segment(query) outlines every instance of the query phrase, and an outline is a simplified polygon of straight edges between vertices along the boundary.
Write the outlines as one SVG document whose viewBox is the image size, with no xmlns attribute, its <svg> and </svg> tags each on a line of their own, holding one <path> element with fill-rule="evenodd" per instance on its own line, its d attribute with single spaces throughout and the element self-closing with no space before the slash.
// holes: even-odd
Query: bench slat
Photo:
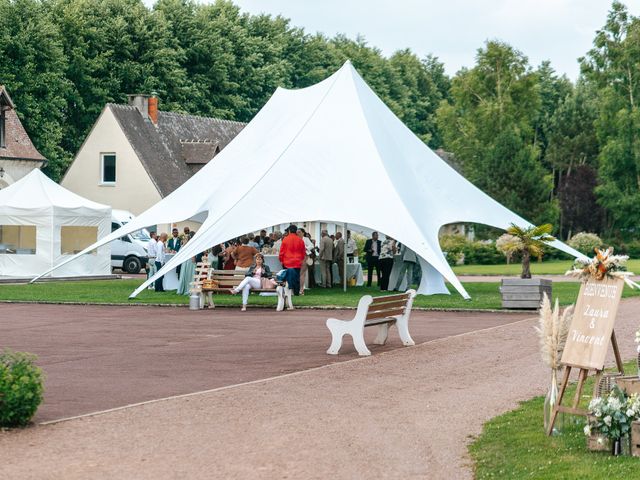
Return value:
<svg viewBox="0 0 640 480">
<path fill-rule="evenodd" d="M 384 318 L 380 319 L 375 319 L 371 321 L 368 321 L 364 323 L 364 327 L 380 325 L 380 324 L 391 323 L 389 324 L 397 322 L 396 318 Z"/>
<path fill-rule="evenodd" d="M 404 315 L 404 308 L 397 308 L 393 309 L 384 310 L 369 312 L 366 317 L 364 321 L 368 320 L 382 318 L 399 315 Z"/>
<path fill-rule="evenodd" d="M 372 306 L 373 305 L 380 303 L 385 303 L 397 300 L 402 300 L 407 301 L 409 297 L 409 295 L 405 293 L 400 294 L 384 296 L 374 297 L 372 302 Z"/>
<path fill-rule="evenodd" d="M 405 307 L 407 304 L 407 300 L 393 300 L 388 302 L 383 303 L 379 303 L 373 304 L 369 306 L 369 311 L 375 311 L 379 310 L 386 309 L 401 307 Z"/>
</svg>

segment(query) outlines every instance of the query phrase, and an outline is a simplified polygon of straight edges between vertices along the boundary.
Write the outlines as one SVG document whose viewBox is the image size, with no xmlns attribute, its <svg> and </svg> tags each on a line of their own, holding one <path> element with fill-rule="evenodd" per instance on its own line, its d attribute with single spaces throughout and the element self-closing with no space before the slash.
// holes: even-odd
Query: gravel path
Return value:
<svg viewBox="0 0 640 480">
<path fill-rule="evenodd" d="M 317 479 L 331 478 L 348 479 L 383 478 L 472 479 L 472 468 L 465 449 L 471 436 L 479 433 L 485 420 L 516 406 L 517 402 L 543 392 L 549 376 L 539 360 L 533 318 L 508 325 L 432 341 L 413 348 L 400 349 L 269 380 L 197 395 L 158 402 L 96 416 L 40 427 L 0 434 L 0 478 L 41 479 L 89 479 L 116 478 L 139 479 L 208 478 L 241 479 Z M 635 350 L 632 332 L 637 328 L 640 299 L 634 298 L 622 302 L 616 329 L 623 355 L 629 359 Z"/>
<path fill-rule="evenodd" d="M 243 313 L 239 309 L 221 308 L 213 310 L 191 311 L 181 308 L 6 304 L 0 306 L 0 346 L 35 353 L 45 373 L 45 398 L 34 420 L 38 423 L 146 401 L 273 377 L 358 357 L 350 341 L 346 341 L 339 356 L 330 356 L 325 353 L 331 340 L 325 323 L 328 316 L 345 319 L 353 318 L 354 310 L 296 310 L 279 313 L 272 309 L 252 309 Z M 411 333 L 417 344 L 436 339 L 508 323 L 525 318 L 531 313 L 445 312 L 414 311 L 411 320 Z M 386 346 L 370 346 L 374 354 L 403 347 L 397 334 L 393 331 Z M 364 332 L 371 345 L 376 329 L 371 328 Z"/>
</svg>

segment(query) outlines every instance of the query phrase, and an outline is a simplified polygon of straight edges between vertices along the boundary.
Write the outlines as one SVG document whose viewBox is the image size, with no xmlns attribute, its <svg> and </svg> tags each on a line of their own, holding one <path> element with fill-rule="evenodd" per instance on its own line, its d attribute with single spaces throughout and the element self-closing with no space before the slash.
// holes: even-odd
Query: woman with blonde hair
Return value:
<svg viewBox="0 0 640 480">
<path fill-rule="evenodd" d="M 262 289 L 275 288 L 275 281 L 271 278 L 272 274 L 269 267 L 264 264 L 264 257 L 260 252 L 254 255 L 253 262 L 246 273 L 245 277 L 237 287 L 230 289 L 230 293 L 235 294 L 242 292 L 242 306 L 241 311 L 246 311 L 246 307 L 251 289 Z"/>
</svg>

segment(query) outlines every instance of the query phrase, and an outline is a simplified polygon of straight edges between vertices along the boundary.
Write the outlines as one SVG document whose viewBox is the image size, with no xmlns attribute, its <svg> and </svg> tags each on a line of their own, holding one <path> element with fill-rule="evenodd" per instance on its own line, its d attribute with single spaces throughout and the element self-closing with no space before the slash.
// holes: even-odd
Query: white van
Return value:
<svg viewBox="0 0 640 480">
<path fill-rule="evenodd" d="M 129 274 L 135 274 L 140 272 L 148 264 L 148 254 L 146 248 L 147 243 L 150 239 L 149 233 L 146 229 L 142 229 L 122 237 L 111 242 L 111 263 L 112 269 L 116 268 L 120 269 Z M 114 209 L 112 212 L 112 232 L 120 228 L 135 217 L 132 213 L 127 211 Z"/>
</svg>

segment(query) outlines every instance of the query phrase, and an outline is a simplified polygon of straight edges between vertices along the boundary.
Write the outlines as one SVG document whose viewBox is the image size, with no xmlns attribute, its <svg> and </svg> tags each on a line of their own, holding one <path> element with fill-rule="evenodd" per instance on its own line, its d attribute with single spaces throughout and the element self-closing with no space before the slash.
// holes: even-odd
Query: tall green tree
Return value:
<svg viewBox="0 0 640 480">
<path fill-rule="evenodd" d="M 544 163 L 548 164 L 545 158 L 552 126 L 551 124 L 553 116 L 557 110 L 562 104 L 567 96 L 571 94 L 573 90 L 573 86 L 566 76 L 557 76 L 549 61 L 543 61 L 541 65 L 535 71 L 537 78 L 538 89 L 540 100 L 540 104 L 534 122 L 534 144 L 540 148 L 542 158 Z"/>
<path fill-rule="evenodd" d="M 488 41 L 484 48 L 478 50 L 475 67 L 461 70 L 452 80 L 450 96 L 451 102 L 442 102 L 438 112 L 438 124 L 446 149 L 453 152 L 461 163 L 466 176 L 480 188 L 507 206 L 535 223 L 554 222 L 558 213 L 556 203 L 552 198 L 552 178 L 544 169 L 540 159 L 540 147 L 537 142 L 536 131 L 537 121 L 540 117 L 541 101 L 539 89 L 539 75 L 531 69 L 527 59 L 522 53 L 502 42 Z"/>
<path fill-rule="evenodd" d="M 5 82 L 18 103 L 26 125 L 36 144 L 50 160 L 48 172 L 58 180 L 107 102 L 125 103 L 127 94 L 158 92 L 162 109 L 249 122 L 278 86 L 300 88 L 316 83 L 336 71 L 349 58 L 375 91 L 415 133 L 432 147 L 439 147 L 443 142 L 434 116 L 439 102 L 448 97 L 449 82 L 441 62 L 431 55 L 421 60 L 408 49 L 387 57 L 360 37 L 351 40 L 342 34 L 330 39 L 320 34 L 310 35 L 282 16 L 254 15 L 243 12 L 231 0 L 217 0 L 212 3 L 203 3 L 192 0 L 160 0 L 150 9 L 140 0 L 0 0 L 1 52 L 5 61 L 0 63 L 0 82 Z"/>
<path fill-rule="evenodd" d="M 74 155 L 81 143 L 106 103 L 113 102 L 122 103 L 126 101 L 126 94 L 156 91 L 174 108 L 181 106 L 185 73 L 178 63 L 183 54 L 170 34 L 166 20 L 161 14 L 153 15 L 140 0 L 50 0 L 51 15 L 59 30 L 67 63 L 66 77 L 74 87 L 68 98 L 68 111 L 73 113 L 66 122 L 62 147 Z"/>
<path fill-rule="evenodd" d="M 61 35 L 49 14 L 47 6 L 38 0 L 0 0 L 0 84 L 6 85 L 17 107 L 18 115 L 36 147 L 49 161 L 44 171 L 57 180 L 65 169 L 71 157 L 63 146 L 64 126 L 71 116 L 66 107 L 66 101 L 72 86 L 66 75 L 67 61 L 63 48 Z"/>
<path fill-rule="evenodd" d="M 593 47 L 581 61 L 583 76 L 598 91 L 598 117 L 595 122 L 596 132 L 600 146 L 598 173 L 599 184 L 596 190 L 600 204 L 606 209 L 608 232 L 630 232 L 640 224 L 640 111 L 638 107 L 640 90 L 640 20 L 630 15 L 623 4 L 615 1 L 603 28 L 597 32 Z"/>
<path fill-rule="evenodd" d="M 398 79 L 394 84 L 395 90 L 388 93 L 394 98 L 398 106 L 398 114 L 407 126 L 432 148 L 438 148 L 442 146 L 442 141 L 437 127 L 436 112 L 440 102 L 448 97 L 449 79 L 444 72 L 444 65 L 431 55 L 421 61 L 411 50 L 406 49 L 395 53 L 389 59 L 389 64 L 393 70 L 392 75 Z"/>
<path fill-rule="evenodd" d="M 548 124 L 548 144 L 545 160 L 552 170 L 556 187 L 556 192 L 560 207 L 560 218 L 558 224 L 559 236 L 566 238 L 581 231 L 598 232 L 602 231 L 602 208 L 597 204 L 595 192 L 597 181 L 597 173 L 599 148 L 594 126 L 598 113 L 596 100 L 593 89 L 583 82 L 579 82 L 575 89 L 568 95 L 554 113 Z"/>
</svg>

